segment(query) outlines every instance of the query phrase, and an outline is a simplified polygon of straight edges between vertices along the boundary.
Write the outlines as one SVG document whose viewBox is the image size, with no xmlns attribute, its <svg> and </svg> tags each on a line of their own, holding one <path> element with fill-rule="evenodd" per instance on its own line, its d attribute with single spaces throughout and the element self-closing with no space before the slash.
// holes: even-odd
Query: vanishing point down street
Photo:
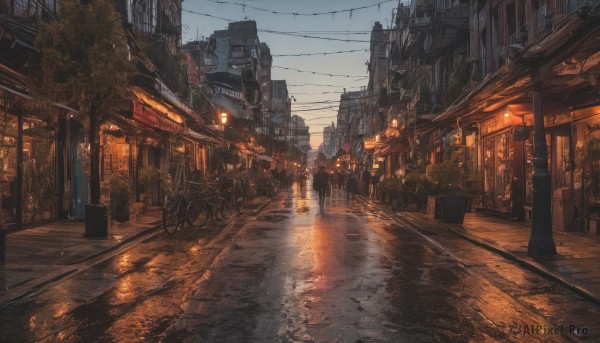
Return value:
<svg viewBox="0 0 600 343">
<path fill-rule="evenodd" d="M 247 210 L 225 222 L 212 222 L 203 229 L 188 227 L 169 237 L 160 230 L 136 244 L 112 253 L 86 269 L 53 283 L 22 299 L 3 305 L 0 310 L 0 342 L 11 342 L 291 342 L 454 342 L 537 341 L 541 342 L 598 341 L 600 306 L 494 253 L 467 241 L 447 230 L 417 225 L 419 213 L 391 212 L 364 197 L 348 198 L 343 190 L 334 190 L 323 207 L 319 207 L 316 192 L 310 189 L 301 190 L 296 186 L 278 193 L 265 205 L 253 211 Z"/>
</svg>

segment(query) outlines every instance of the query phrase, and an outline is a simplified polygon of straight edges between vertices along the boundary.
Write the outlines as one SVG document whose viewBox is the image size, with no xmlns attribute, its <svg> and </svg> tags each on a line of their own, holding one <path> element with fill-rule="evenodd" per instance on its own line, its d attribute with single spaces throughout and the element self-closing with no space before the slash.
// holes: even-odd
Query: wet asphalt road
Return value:
<svg viewBox="0 0 600 343">
<path fill-rule="evenodd" d="M 258 215 L 249 212 L 226 223 L 214 223 L 202 230 L 185 229 L 173 236 L 160 235 L 96 264 L 92 268 L 50 286 L 30 297 L 0 308 L 0 342 L 59 341 L 72 342 L 151 341 L 180 342 L 454 342 L 534 341 L 547 342 L 600 340 L 600 308 L 560 287 L 448 232 L 413 227 L 410 214 L 386 214 L 357 200 L 346 200 L 345 193 L 335 192 L 320 209 L 313 191 L 294 189 L 280 192 Z M 578 336 L 568 332 L 571 325 L 587 329 L 587 334 Z"/>
</svg>

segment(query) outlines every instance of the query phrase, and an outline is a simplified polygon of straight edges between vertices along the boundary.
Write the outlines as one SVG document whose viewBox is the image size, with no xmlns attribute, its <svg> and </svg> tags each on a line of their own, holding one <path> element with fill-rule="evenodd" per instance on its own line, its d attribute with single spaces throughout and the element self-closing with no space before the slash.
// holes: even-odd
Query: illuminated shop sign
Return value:
<svg viewBox="0 0 600 343">
<path fill-rule="evenodd" d="M 243 100 L 244 100 L 244 96 L 242 92 L 237 91 L 220 86 L 213 86 L 213 90 L 215 94 L 222 94 L 236 99 Z"/>
</svg>

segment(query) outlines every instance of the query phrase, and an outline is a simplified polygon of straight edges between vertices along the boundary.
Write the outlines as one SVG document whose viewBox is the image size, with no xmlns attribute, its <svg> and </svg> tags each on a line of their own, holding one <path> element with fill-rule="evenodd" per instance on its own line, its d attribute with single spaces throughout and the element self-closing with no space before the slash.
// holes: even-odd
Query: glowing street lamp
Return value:
<svg viewBox="0 0 600 343">
<path fill-rule="evenodd" d="M 223 112 L 221 113 L 220 114 L 220 121 L 222 125 L 223 125 L 227 124 L 228 118 L 228 113 L 224 112 Z"/>
</svg>

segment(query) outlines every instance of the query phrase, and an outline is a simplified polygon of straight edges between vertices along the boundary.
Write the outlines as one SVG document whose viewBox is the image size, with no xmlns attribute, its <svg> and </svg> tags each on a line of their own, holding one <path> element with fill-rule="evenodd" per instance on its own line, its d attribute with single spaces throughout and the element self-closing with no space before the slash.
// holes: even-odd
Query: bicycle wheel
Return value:
<svg viewBox="0 0 600 343">
<path fill-rule="evenodd" d="M 220 216 L 221 219 L 227 219 L 233 215 L 233 209 L 230 203 L 230 202 L 223 198 L 219 199 L 219 206 L 216 211 Z"/>
<path fill-rule="evenodd" d="M 173 234 L 183 226 L 184 220 L 180 216 L 180 211 L 179 207 L 180 201 L 175 201 L 168 205 L 166 200 L 163 209 L 163 226 L 165 230 L 168 234 Z"/>
<path fill-rule="evenodd" d="M 241 215 L 242 213 L 243 204 L 244 200 L 243 201 L 243 196 L 239 190 L 235 191 L 237 192 L 234 192 L 232 197 L 233 199 L 235 209 L 237 212 L 237 213 Z"/>
<path fill-rule="evenodd" d="M 191 225 L 195 227 L 201 227 L 205 225 L 209 218 L 210 214 L 210 210 L 206 201 L 201 199 L 197 199 L 191 201 L 188 205 L 186 212 L 187 222 Z"/>
</svg>

